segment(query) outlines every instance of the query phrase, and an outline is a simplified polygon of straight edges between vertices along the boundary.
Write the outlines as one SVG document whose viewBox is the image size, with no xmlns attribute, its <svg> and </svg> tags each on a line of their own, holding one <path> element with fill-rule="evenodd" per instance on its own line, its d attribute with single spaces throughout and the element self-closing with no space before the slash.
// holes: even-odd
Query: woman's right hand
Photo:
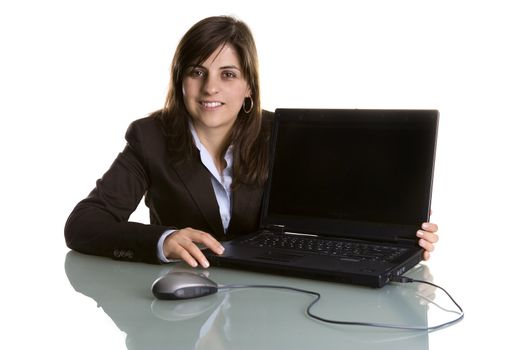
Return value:
<svg viewBox="0 0 525 350">
<path fill-rule="evenodd" d="M 196 244 L 200 244 L 210 249 L 215 253 L 221 255 L 224 251 L 224 247 L 211 235 L 203 231 L 193 229 L 188 227 L 177 231 L 169 235 L 165 240 L 163 246 L 164 255 L 169 259 L 181 259 L 193 267 L 197 267 L 199 264 L 205 268 L 209 267 L 209 263 L 200 249 Z"/>
</svg>

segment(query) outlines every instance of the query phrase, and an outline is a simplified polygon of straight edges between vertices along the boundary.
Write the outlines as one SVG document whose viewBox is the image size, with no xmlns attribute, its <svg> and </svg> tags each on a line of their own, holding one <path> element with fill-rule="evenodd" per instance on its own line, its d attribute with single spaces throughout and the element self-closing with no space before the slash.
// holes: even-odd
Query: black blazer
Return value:
<svg viewBox="0 0 525 350">
<path fill-rule="evenodd" d="M 162 233 L 169 229 L 190 227 L 210 233 L 219 240 L 224 240 L 256 230 L 259 224 L 259 220 L 263 188 L 259 186 L 251 186 L 241 185 L 232 192 L 232 215 L 227 233 L 224 232 L 217 203 L 208 171 L 197 156 L 191 160 L 182 162 L 175 166 L 169 165 L 166 139 L 159 120 L 151 116 L 133 122 L 129 127 L 126 134 L 127 144 L 106 173 L 97 181 L 95 189 L 73 209 L 65 225 L 65 239 L 68 247 L 83 253 L 110 257 L 121 260 L 138 261 L 153 263 L 160 263 L 157 254 L 157 243 Z M 129 217 L 136 208 L 144 195 L 146 204 L 150 211 L 150 225 L 128 222 Z M 273 117 L 273 113 L 263 112 L 263 132 L 268 135 Z"/>
</svg>

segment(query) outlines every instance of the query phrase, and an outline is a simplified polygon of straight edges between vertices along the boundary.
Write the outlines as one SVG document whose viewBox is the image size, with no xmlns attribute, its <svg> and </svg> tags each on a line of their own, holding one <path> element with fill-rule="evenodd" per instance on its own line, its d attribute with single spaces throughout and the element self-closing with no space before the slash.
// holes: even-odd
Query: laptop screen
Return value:
<svg viewBox="0 0 525 350">
<path fill-rule="evenodd" d="M 360 236 L 414 236 L 421 223 L 428 220 L 430 204 L 437 126 L 438 112 L 429 110 L 311 110 L 277 109 L 272 142 L 273 161 L 268 190 L 265 197 L 266 225 L 285 225 L 288 230 L 337 235 Z"/>
</svg>

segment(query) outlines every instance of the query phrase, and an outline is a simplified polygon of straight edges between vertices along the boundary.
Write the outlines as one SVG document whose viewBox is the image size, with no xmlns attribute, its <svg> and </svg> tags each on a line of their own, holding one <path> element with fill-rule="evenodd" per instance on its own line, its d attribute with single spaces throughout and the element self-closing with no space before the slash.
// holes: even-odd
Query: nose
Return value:
<svg viewBox="0 0 525 350">
<path fill-rule="evenodd" d="M 216 94 L 219 90 L 219 81 L 210 74 L 206 78 L 202 87 L 204 93 L 210 95 Z"/>
</svg>

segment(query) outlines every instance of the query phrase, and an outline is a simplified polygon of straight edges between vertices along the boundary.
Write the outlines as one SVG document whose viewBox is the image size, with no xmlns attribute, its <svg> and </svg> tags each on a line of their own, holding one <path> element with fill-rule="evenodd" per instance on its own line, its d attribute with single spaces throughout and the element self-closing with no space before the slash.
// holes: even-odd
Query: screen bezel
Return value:
<svg viewBox="0 0 525 350">
<path fill-rule="evenodd" d="M 390 110 L 368 109 L 287 109 L 280 108 L 275 110 L 275 118 L 271 135 L 269 175 L 263 198 L 261 221 L 261 227 L 266 228 L 278 227 L 288 232 L 323 235 L 349 238 L 388 241 L 410 241 L 417 245 L 416 231 L 420 228 L 420 224 L 429 220 L 432 195 L 433 179 L 435 160 L 439 114 L 438 110 Z M 425 127 L 430 128 L 430 132 L 435 138 L 429 141 L 431 144 L 431 165 L 430 176 L 426 190 L 426 197 L 423 203 L 421 213 L 413 220 L 419 224 L 386 224 L 334 219 L 272 214 L 268 212 L 273 174 L 275 154 L 280 126 L 284 122 L 293 121 L 297 122 L 306 121 L 341 122 L 343 118 L 347 121 L 356 120 L 376 123 L 387 118 L 408 126 L 413 121 L 421 122 L 421 118 L 425 118 Z"/>
</svg>

